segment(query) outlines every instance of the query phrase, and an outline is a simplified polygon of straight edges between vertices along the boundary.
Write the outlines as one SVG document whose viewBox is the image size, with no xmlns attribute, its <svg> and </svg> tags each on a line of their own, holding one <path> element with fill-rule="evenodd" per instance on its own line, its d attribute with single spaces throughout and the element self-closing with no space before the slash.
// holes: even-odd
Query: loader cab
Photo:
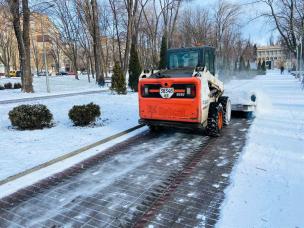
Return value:
<svg viewBox="0 0 304 228">
<path fill-rule="evenodd" d="M 215 75 L 215 48 L 208 46 L 202 46 L 200 47 L 188 48 L 170 49 L 168 50 L 167 55 L 167 69 L 170 70 L 174 70 L 191 69 L 198 68 L 203 69 L 206 67 L 209 72 L 213 75 Z"/>
</svg>

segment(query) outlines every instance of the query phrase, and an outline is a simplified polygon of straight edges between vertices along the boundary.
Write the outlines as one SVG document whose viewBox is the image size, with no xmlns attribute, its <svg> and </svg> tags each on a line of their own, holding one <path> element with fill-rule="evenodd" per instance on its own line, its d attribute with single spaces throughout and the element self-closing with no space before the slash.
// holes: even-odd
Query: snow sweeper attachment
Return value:
<svg viewBox="0 0 304 228">
<path fill-rule="evenodd" d="M 197 128 L 205 130 L 208 135 L 214 136 L 218 136 L 224 126 L 229 124 L 231 117 L 231 103 L 229 98 L 222 95 L 224 91 L 223 83 L 216 78 L 215 73 L 215 48 L 207 46 L 201 46 L 203 47 L 172 49 L 168 50 L 167 57 L 167 69 L 156 71 L 145 71 L 141 74 L 139 82 L 139 112 L 140 118 L 139 123 L 148 125 L 151 130 L 156 130 L 162 127 Z"/>
</svg>

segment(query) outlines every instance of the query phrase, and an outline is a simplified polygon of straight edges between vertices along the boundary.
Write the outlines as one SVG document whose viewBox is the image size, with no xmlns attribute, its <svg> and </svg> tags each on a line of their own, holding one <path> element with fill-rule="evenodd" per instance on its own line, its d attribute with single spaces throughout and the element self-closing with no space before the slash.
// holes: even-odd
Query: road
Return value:
<svg viewBox="0 0 304 228">
<path fill-rule="evenodd" d="M 198 132 L 184 132 L 169 130 L 159 133 L 146 132 L 113 147 L 88 160 L 81 163 L 60 174 L 29 187 L 9 197 L 0 200 L 0 227 L 158 227 L 213 227 L 219 216 L 219 208 L 224 198 L 224 189 L 228 185 L 231 171 L 244 146 L 246 138 L 246 133 L 250 126 L 251 120 L 241 119 L 234 119 L 230 125 L 224 129 L 221 137 L 211 138 L 202 135 Z"/>
<path fill-rule="evenodd" d="M 109 90 L 95 90 L 93 91 L 78 92 L 72 93 L 62 94 L 50 95 L 34 97 L 24 98 L 17 99 L 5 100 L 1 101 L 0 99 L 0 104 L 5 104 L 18 103 L 31 101 L 44 100 L 50 99 L 57 98 L 69 97 L 82 95 L 93 94 L 106 92 Z"/>
</svg>

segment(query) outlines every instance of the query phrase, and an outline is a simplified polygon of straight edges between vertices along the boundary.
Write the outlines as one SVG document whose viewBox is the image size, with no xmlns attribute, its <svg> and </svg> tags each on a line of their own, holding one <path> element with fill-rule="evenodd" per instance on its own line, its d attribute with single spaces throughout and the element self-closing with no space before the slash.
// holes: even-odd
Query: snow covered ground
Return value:
<svg viewBox="0 0 304 228">
<path fill-rule="evenodd" d="M 233 173 L 230 187 L 226 191 L 226 198 L 222 207 L 221 218 L 216 227 L 231 227 L 235 228 L 252 227 L 304 227 L 303 207 L 304 203 L 304 101 L 304 95 L 299 82 L 289 75 L 281 75 L 277 72 L 273 71 L 264 76 L 259 76 L 252 80 L 234 80 L 224 86 L 229 94 L 242 94 L 244 90 L 254 92 L 257 96 L 257 108 L 256 117 L 248 135 L 248 141 L 243 153 Z M 0 180 L 64 154 L 138 124 L 138 111 L 137 94 L 131 93 L 125 96 L 112 95 L 107 92 L 106 93 L 54 99 L 40 101 L 41 104 L 46 104 L 54 115 L 55 126 L 49 129 L 30 131 L 19 131 L 11 128 L 7 113 L 16 105 L 12 104 L 1 105 L 0 112 Z M 74 104 L 85 104 L 93 101 L 101 106 L 102 116 L 94 126 L 81 128 L 73 126 L 68 117 L 68 111 Z M 59 163 L 54 166 L 50 172 L 43 171 L 37 172 L 36 177 L 30 175 L 16 184 L 14 188 L 8 184 L 5 190 L 1 189 L 1 194 L 8 194 L 25 183 L 29 184 L 33 178 L 39 179 L 62 169 L 63 165 Z M 85 81 L 77 81 L 72 78 L 52 78 L 59 85 L 61 80 L 79 84 L 57 90 L 58 93 L 65 91 L 80 91 L 98 88 L 93 81 L 90 85 Z M 0 90 L 0 100 L 4 99 L 23 98 L 25 95 L 11 90 L 5 98 Z M 36 87 L 37 94 L 42 95 L 45 88 L 41 82 Z M 233 98 L 233 102 L 244 96 L 239 95 Z M 7 80 L 18 80 L 16 79 L 1 79 L 0 84 Z M 65 163 L 65 167 L 78 161 Z M 44 76 L 37 80 L 45 80 Z M 96 152 L 94 147 L 90 153 Z"/>
<path fill-rule="evenodd" d="M 221 217 L 216 227 L 232 227 L 236 228 L 251 227 L 285 227 L 304 227 L 303 207 L 304 201 L 304 92 L 301 88 L 299 81 L 288 75 L 281 75 L 276 71 L 271 71 L 265 76 L 259 76 L 247 83 L 244 81 L 242 86 L 257 93 L 257 110 L 256 117 L 249 132 L 247 144 L 232 175 L 231 184 L 226 191 L 226 198 L 222 206 Z M 236 81 L 234 85 L 230 84 L 229 86 L 237 86 Z"/>
<path fill-rule="evenodd" d="M 48 100 L 42 100 L 39 102 L 25 102 L 28 104 L 38 103 L 47 105 L 50 110 L 53 114 L 55 125 L 54 127 L 41 130 L 23 131 L 12 129 L 8 116 L 8 112 L 17 104 L 11 104 L 1 105 L 0 112 L 0 171 L 0 180 L 20 172 L 74 150 L 87 145 L 134 126 L 138 124 L 138 102 L 136 93 L 130 93 L 127 95 L 112 95 L 108 92 L 100 94 L 94 94 L 52 99 Z M 101 106 L 101 118 L 92 127 L 75 127 L 69 119 L 68 114 L 69 109 L 78 104 L 86 104 L 92 102 Z"/>
<path fill-rule="evenodd" d="M 49 78 L 51 94 L 46 92 L 46 76 L 36 77 L 33 78 L 33 85 L 35 93 L 28 94 L 20 92 L 20 89 L 4 90 L 0 90 L 0 100 L 6 100 L 33 97 L 51 95 L 59 94 L 63 94 L 75 92 L 91 91 L 108 89 L 107 87 L 103 88 L 99 87 L 95 82 L 95 80 L 91 78 L 90 84 L 86 75 L 80 75 L 78 80 L 75 79 L 75 76 L 50 76 Z M 0 77 L 0 85 L 4 85 L 6 83 L 11 82 L 12 84 L 20 82 L 21 78 L 10 78 Z"/>
</svg>

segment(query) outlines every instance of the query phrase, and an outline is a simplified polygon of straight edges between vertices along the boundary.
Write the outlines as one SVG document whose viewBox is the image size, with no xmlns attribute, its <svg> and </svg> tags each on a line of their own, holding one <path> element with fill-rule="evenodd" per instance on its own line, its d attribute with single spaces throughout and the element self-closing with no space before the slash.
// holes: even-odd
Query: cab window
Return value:
<svg viewBox="0 0 304 228">
<path fill-rule="evenodd" d="M 215 60 L 213 52 L 210 50 L 205 50 L 204 53 L 204 66 L 206 66 L 208 71 L 212 74 L 214 75 L 215 74 L 214 63 Z"/>
<path fill-rule="evenodd" d="M 211 74 L 215 75 L 215 69 L 214 64 L 215 60 L 215 56 L 213 52 L 210 52 L 210 56 L 209 54 L 210 60 L 210 69 L 209 70 Z"/>
<path fill-rule="evenodd" d="M 171 69 L 189 68 L 193 68 L 197 66 L 199 62 L 199 55 L 198 51 L 181 51 L 177 52 L 169 53 L 169 64 L 168 68 Z"/>
<path fill-rule="evenodd" d="M 209 50 L 205 50 L 204 55 L 204 60 L 205 64 L 204 64 L 208 71 L 210 71 L 210 57 Z"/>
</svg>

